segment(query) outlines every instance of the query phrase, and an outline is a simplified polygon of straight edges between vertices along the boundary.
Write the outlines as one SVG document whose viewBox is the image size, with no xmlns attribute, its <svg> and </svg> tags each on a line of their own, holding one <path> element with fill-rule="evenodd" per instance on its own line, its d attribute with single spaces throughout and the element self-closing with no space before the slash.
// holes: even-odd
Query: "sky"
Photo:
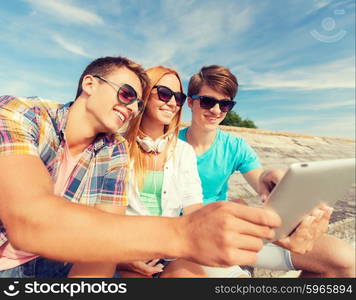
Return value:
<svg viewBox="0 0 356 300">
<path fill-rule="evenodd" d="M 355 0 L 163 0 L 61 0 L 13 0 L 0 2 L 0 95 L 9 94 L 19 96 L 37 96 L 62 103 L 74 100 L 78 80 L 85 67 L 94 59 L 105 56 L 127 56 L 148 68 L 160 64 L 177 70 L 182 78 L 185 91 L 191 75 L 197 73 L 202 66 L 216 64 L 228 67 L 238 77 L 239 89 L 234 109 L 241 117 L 253 120 L 259 129 L 324 136 L 355 139 Z M 183 111 L 183 121 L 190 121 L 190 111 L 185 103 Z"/>
</svg>

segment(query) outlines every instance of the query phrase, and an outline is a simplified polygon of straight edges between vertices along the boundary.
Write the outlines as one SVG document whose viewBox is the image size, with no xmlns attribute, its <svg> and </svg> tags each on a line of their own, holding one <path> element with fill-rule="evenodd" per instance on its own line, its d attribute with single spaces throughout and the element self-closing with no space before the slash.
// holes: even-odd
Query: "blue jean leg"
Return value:
<svg viewBox="0 0 356 300">
<path fill-rule="evenodd" d="M 71 264 L 64 263 L 40 257 L 32 260 L 24 264 L 8 270 L 0 271 L 0 278 L 58 278 L 62 278 L 67 276 L 71 268 Z"/>
<path fill-rule="evenodd" d="M 72 264 L 61 262 L 56 261 L 40 257 L 39 256 L 36 260 L 35 271 L 35 277 L 40 278 L 62 278 L 67 277 L 68 274 L 71 268 Z"/>
</svg>

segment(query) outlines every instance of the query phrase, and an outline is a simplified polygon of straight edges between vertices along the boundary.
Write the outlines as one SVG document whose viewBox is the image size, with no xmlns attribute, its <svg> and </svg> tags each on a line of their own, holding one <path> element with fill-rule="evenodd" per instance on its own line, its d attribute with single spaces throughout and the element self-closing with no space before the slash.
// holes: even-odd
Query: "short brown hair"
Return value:
<svg viewBox="0 0 356 300">
<path fill-rule="evenodd" d="M 203 66 L 200 71 L 196 74 L 191 77 L 188 86 L 188 96 L 197 95 L 204 84 L 218 92 L 230 97 L 231 100 L 236 96 L 238 89 L 238 82 L 236 77 L 232 74 L 228 68 L 221 66 L 217 65 Z"/>
<path fill-rule="evenodd" d="M 145 96 L 146 90 L 149 84 L 149 80 L 146 73 L 141 65 L 125 57 L 118 56 L 116 57 L 105 57 L 99 58 L 91 62 L 85 69 L 82 74 L 78 83 L 77 93 L 75 98 L 78 98 L 82 92 L 82 84 L 83 78 L 87 75 L 99 75 L 104 77 L 111 73 L 116 69 L 123 67 L 125 67 L 130 70 L 134 72 L 138 77 L 140 81 L 142 86 L 143 94 L 142 98 L 146 97 Z"/>
</svg>

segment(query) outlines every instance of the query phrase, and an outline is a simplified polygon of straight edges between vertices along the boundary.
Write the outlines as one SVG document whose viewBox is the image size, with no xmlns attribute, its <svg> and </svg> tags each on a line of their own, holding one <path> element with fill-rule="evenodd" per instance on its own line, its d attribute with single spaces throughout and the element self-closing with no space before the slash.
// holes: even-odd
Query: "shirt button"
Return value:
<svg viewBox="0 0 356 300">
<path fill-rule="evenodd" d="M 166 191 L 163 191 L 163 194 L 166 194 Z"/>
</svg>

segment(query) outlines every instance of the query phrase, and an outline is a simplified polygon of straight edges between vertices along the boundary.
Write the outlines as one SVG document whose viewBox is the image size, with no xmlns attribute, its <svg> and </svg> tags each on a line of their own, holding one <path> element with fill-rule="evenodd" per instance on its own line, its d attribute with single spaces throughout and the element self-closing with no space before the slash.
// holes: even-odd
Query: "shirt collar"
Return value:
<svg viewBox="0 0 356 300">
<path fill-rule="evenodd" d="M 67 123 L 68 118 L 69 108 L 73 103 L 74 102 L 69 102 L 59 106 L 57 110 L 57 113 L 55 118 L 56 128 L 58 132 L 57 132 L 63 140 L 65 139 L 65 135 L 64 134 Z"/>
</svg>

